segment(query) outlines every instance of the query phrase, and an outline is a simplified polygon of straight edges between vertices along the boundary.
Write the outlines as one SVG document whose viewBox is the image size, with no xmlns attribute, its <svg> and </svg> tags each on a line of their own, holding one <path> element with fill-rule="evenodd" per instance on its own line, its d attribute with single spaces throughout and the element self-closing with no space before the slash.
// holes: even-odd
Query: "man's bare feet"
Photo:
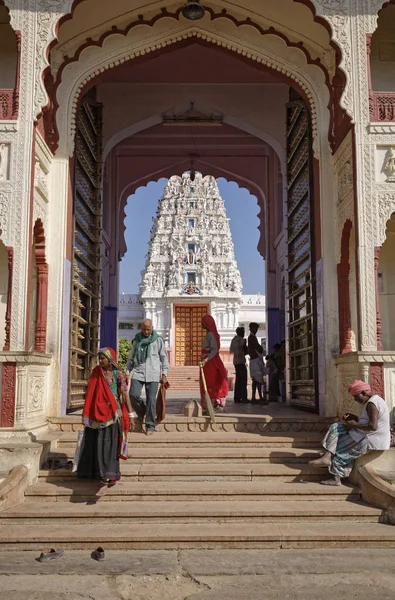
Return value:
<svg viewBox="0 0 395 600">
<path fill-rule="evenodd" d="M 327 480 L 321 481 L 320 484 L 330 486 L 338 486 L 342 485 L 341 480 L 340 478 L 335 476 L 335 477 L 332 478 Z"/>
<path fill-rule="evenodd" d="M 309 465 L 317 467 L 322 467 L 324 466 L 329 467 L 331 464 L 331 457 L 324 454 L 324 455 L 317 459 L 309 461 Z"/>
</svg>

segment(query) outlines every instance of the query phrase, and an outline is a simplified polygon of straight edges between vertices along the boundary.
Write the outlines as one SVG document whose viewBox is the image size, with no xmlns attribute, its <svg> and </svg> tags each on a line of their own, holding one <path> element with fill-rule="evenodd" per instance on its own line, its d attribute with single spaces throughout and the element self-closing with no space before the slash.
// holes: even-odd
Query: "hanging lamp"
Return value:
<svg viewBox="0 0 395 600">
<path fill-rule="evenodd" d="M 200 5 L 200 0 L 192 0 L 187 3 L 182 9 L 182 14 L 186 19 L 191 20 L 197 20 L 202 19 L 205 13 L 205 9 Z"/>
</svg>

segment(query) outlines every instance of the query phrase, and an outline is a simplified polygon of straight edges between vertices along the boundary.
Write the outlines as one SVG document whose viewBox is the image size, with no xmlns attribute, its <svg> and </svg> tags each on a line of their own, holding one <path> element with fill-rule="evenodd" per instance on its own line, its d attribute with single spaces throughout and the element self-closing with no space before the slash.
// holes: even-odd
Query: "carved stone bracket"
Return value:
<svg viewBox="0 0 395 600">
<path fill-rule="evenodd" d="M 377 202 L 378 222 L 376 242 L 376 246 L 380 246 L 385 242 L 386 236 L 386 228 L 387 222 L 395 211 L 395 188 L 393 192 L 381 192 L 377 194 Z"/>
<path fill-rule="evenodd" d="M 48 102 L 48 97 L 45 89 L 43 77 L 44 70 L 49 64 L 47 56 L 48 48 L 50 44 L 56 37 L 56 28 L 60 18 L 71 10 L 72 0 L 36 0 L 37 28 L 35 71 L 34 115 L 37 117 Z"/>
<path fill-rule="evenodd" d="M 346 77 L 346 86 L 340 101 L 341 105 L 352 118 L 353 116 L 353 74 L 352 61 L 350 3 L 349 0 L 313 0 L 318 14 L 323 17 L 330 23 L 332 30 L 332 38 L 342 50 L 342 60 L 339 67 L 344 71 Z"/>
</svg>

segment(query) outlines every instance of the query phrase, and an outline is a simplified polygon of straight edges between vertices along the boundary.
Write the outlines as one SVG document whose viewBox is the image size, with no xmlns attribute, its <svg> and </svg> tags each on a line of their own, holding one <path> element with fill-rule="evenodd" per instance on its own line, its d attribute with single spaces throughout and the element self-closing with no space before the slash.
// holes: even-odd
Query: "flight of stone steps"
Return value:
<svg viewBox="0 0 395 600">
<path fill-rule="evenodd" d="M 122 464 L 122 481 L 112 488 L 102 487 L 98 482 L 80 481 L 69 469 L 41 470 L 38 482 L 27 490 L 25 503 L 0 514 L 0 547 L 11 549 L 40 549 L 45 547 L 93 549 L 99 545 L 109 548 L 157 549 L 162 548 L 297 548 L 358 546 L 395 547 L 395 528 L 382 523 L 382 510 L 360 502 L 359 490 L 349 485 L 338 487 L 321 486 L 318 482 L 328 474 L 309 466 L 307 461 L 317 455 L 322 434 L 318 432 L 251 433 L 239 432 L 171 432 L 161 431 L 150 437 L 138 432 L 129 435 L 131 459 Z M 64 431 L 50 457 L 65 462 L 73 457 L 77 433 L 73 431 Z"/>
<path fill-rule="evenodd" d="M 168 375 L 168 380 L 171 387 L 171 391 L 184 391 L 199 390 L 199 366 L 177 366 L 171 368 Z M 234 378 L 234 367 L 231 363 L 224 366 L 226 366 L 229 376 Z"/>
<path fill-rule="evenodd" d="M 199 390 L 199 366 L 177 366 L 170 369 L 168 379 L 172 391 L 183 390 L 181 391 Z"/>
</svg>

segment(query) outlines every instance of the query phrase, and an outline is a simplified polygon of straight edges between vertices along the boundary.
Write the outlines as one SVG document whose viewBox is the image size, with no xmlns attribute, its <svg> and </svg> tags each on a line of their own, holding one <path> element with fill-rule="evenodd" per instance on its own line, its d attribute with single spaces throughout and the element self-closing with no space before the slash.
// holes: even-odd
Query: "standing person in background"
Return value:
<svg viewBox="0 0 395 600">
<path fill-rule="evenodd" d="M 159 381 L 166 385 L 169 367 L 168 356 L 164 341 L 153 329 L 152 322 L 149 318 L 143 321 L 141 332 L 137 334 L 133 341 L 131 352 L 127 364 L 127 375 L 131 377 L 130 396 L 133 407 L 141 421 L 145 418 L 146 435 L 152 435 L 155 431 L 156 409 L 156 403 Z M 145 386 L 146 404 L 142 398 L 141 394 L 143 386 Z"/>
<path fill-rule="evenodd" d="M 115 351 L 111 348 L 102 348 L 99 352 L 99 365 L 94 368 L 89 379 L 82 416 L 82 421 L 85 427 L 83 437 L 80 458 L 78 462 L 77 472 L 78 478 L 95 479 L 100 479 L 104 485 L 113 486 L 121 478 L 119 458 L 127 459 L 127 432 L 133 428 L 133 419 L 137 416 L 132 410 L 127 393 L 127 382 L 125 377 L 117 363 L 117 357 Z"/>
<path fill-rule="evenodd" d="M 252 322 L 249 325 L 250 334 L 248 338 L 248 353 L 250 357 L 250 373 L 252 380 L 252 393 L 251 404 L 257 403 L 264 404 L 269 404 L 263 397 L 262 388 L 265 382 L 266 369 L 263 360 L 263 348 L 259 343 L 256 336 L 259 326 L 257 323 Z M 258 403 L 256 399 L 256 392 L 258 392 Z"/>
<path fill-rule="evenodd" d="M 244 338 L 245 332 L 244 327 L 238 327 L 236 330 L 236 335 L 232 340 L 230 346 L 230 353 L 233 354 L 233 363 L 235 367 L 236 375 L 235 379 L 234 402 L 237 403 L 248 403 L 247 394 L 247 378 L 246 355 L 248 352 L 246 341 Z"/>
<path fill-rule="evenodd" d="M 208 393 L 213 405 L 214 410 L 220 412 L 224 410 L 228 393 L 228 373 L 219 355 L 220 345 L 220 337 L 217 330 L 216 324 L 212 316 L 207 315 L 202 318 L 202 326 L 207 332 L 202 342 L 202 355 L 201 360 L 203 364 L 203 369 Z M 204 397 L 204 387 L 200 379 L 201 403 L 204 411 L 207 415 L 207 409 Z"/>
</svg>

